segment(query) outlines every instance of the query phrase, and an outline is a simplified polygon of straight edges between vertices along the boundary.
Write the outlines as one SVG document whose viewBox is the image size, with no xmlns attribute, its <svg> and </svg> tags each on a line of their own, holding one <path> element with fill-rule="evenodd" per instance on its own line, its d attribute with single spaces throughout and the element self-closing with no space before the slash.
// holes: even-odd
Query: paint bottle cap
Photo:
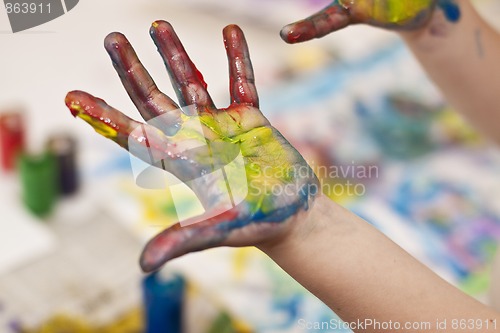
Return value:
<svg viewBox="0 0 500 333">
<path fill-rule="evenodd" d="M 78 190 L 79 184 L 77 165 L 77 146 L 76 141 L 70 134 L 58 134 L 49 138 L 49 139 L 46 145 L 48 151 L 54 155 L 56 160 L 58 171 L 59 192 L 64 196 L 73 194 Z"/>
<path fill-rule="evenodd" d="M 22 190 L 22 198 L 24 203 L 29 210 L 36 215 L 41 217 L 45 216 L 51 212 L 56 200 L 58 194 L 57 165 L 55 157 L 50 152 L 45 152 L 41 154 L 29 154 L 25 153 L 21 154 L 19 161 L 19 169 L 21 178 Z"/>
</svg>

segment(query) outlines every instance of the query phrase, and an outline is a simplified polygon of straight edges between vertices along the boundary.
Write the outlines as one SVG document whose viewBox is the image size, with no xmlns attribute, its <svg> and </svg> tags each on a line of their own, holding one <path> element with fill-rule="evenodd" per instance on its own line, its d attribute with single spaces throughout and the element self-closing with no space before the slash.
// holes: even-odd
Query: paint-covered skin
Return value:
<svg viewBox="0 0 500 333">
<path fill-rule="evenodd" d="M 240 28 L 234 25 L 226 27 L 223 32 L 229 63 L 231 105 L 224 109 L 217 109 L 208 93 L 202 76 L 191 61 L 170 24 L 164 21 L 155 21 L 152 26 L 150 33 L 165 63 L 179 100 L 179 105 L 158 89 L 128 41 L 122 34 L 112 33 L 105 39 L 105 46 L 127 92 L 147 123 L 135 121 L 96 97 L 81 91 L 69 92 L 66 98 L 66 104 L 73 114 L 88 122 L 98 133 L 114 141 L 141 159 L 169 171 L 190 186 L 202 203 L 207 213 L 202 216 L 173 226 L 162 232 L 148 243 L 141 258 L 141 266 L 146 271 L 156 270 L 167 261 L 187 253 L 217 246 L 246 246 L 273 241 L 286 232 L 300 211 L 308 209 L 319 189 L 318 180 L 303 158 L 269 122 L 261 112 L 246 40 Z M 227 204 L 228 182 L 217 178 L 204 177 L 224 168 L 224 174 L 229 183 L 231 202 Z M 242 161 L 241 165 L 233 164 L 236 160 Z"/>
<path fill-rule="evenodd" d="M 321 11 L 303 20 L 288 25 L 283 28 L 281 32 L 281 37 L 288 43 L 297 43 L 307 41 L 316 38 L 320 38 L 330 33 L 341 29 L 353 24 L 357 24 L 362 23 L 384 28 L 398 30 L 415 30 L 424 27 L 430 20 L 435 9 L 440 8 L 450 22 L 457 22 L 460 17 L 460 9 L 454 0 L 335 0 L 333 3 Z"/>
</svg>

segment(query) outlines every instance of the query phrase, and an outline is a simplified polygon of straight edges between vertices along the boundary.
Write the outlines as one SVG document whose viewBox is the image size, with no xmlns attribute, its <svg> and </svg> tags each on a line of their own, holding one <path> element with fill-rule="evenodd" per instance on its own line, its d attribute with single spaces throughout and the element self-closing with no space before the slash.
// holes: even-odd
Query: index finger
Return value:
<svg viewBox="0 0 500 333">
<path fill-rule="evenodd" d="M 321 11 L 305 19 L 288 25 L 283 28 L 280 33 L 282 39 L 286 42 L 291 44 L 303 42 L 316 38 L 320 38 L 334 31 L 340 30 L 352 23 L 352 21 L 348 10 L 336 2 Z"/>
<path fill-rule="evenodd" d="M 135 51 L 127 39 L 123 34 L 114 32 L 108 35 L 105 40 L 105 47 L 112 60 L 114 66 L 127 92 L 141 114 L 143 118 L 147 121 L 163 115 L 162 120 L 168 119 L 172 119 L 172 123 L 180 122 L 180 113 L 179 108 L 174 101 L 160 91 L 151 77 L 140 61 Z M 173 116 L 169 118 L 164 115 L 168 112 Z"/>
</svg>

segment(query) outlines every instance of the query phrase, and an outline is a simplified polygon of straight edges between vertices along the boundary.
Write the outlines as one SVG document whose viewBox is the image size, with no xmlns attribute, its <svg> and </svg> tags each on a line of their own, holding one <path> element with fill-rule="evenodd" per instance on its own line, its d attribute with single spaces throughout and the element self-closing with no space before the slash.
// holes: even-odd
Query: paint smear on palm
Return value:
<svg viewBox="0 0 500 333">
<path fill-rule="evenodd" d="M 279 133 L 271 127 L 263 126 L 248 129 L 249 125 L 261 121 L 248 116 L 249 112 L 241 119 L 236 119 L 237 113 L 231 111 L 223 113 L 205 113 L 200 116 L 182 116 L 184 123 L 178 132 L 171 137 L 173 141 L 195 140 L 199 142 L 206 142 L 210 149 L 210 155 L 197 157 L 195 161 L 207 165 L 202 169 L 214 172 L 224 167 L 225 177 L 219 179 L 215 185 L 217 192 L 224 192 L 228 190 L 228 183 L 233 186 L 231 190 L 234 195 L 235 189 L 245 188 L 249 190 L 245 198 L 250 213 L 266 216 L 270 214 L 278 208 L 283 208 L 289 203 L 285 202 L 277 202 L 279 196 L 273 196 L 273 191 L 292 185 L 294 190 L 298 194 L 300 186 L 305 184 L 294 184 L 297 175 L 295 166 L 302 164 L 301 157 L 293 150 L 286 150 L 281 141 Z M 126 138 L 133 133 L 127 119 L 115 119 L 119 114 L 108 115 L 91 113 L 91 109 L 85 108 L 77 103 L 68 103 L 74 115 L 84 120 L 92 126 L 96 132 L 107 138 L 112 140 L 123 146 L 122 138 Z M 227 167 L 234 159 L 234 149 L 221 148 L 215 149 L 217 142 L 237 145 L 244 160 L 244 166 L 246 177 L 241 177 L 241 171 L 236 168 Z M 205 128 L 202 134 L 191 125 L 193 122 L 201 123 Z M 291 206 L 291 214 L 296 211 Z"/>
</svg>

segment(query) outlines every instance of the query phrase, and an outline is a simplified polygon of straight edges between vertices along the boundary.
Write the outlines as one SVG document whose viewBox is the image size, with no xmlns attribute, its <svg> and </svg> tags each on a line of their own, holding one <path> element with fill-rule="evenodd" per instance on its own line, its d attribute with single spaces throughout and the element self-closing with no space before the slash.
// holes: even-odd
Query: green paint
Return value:
<svg viewBox="0 0 500 333">
<path fill-rule="evenodd" d="M 26 207 L 34 214 L 41 217 L 48 215 L 52 210 L 55 204 L 57 198 L 59 185 L 57 176 L 58 170 L 55 156 L 48 152 L 38 155 L 21 154 L 19 161 L 19 167 L 21 179 L 23 201 Z"/>
<path fill-rule="evenodd" d="M 298 197 L 297 188 L 306 181 L 294 172 L 294 166 L 306 164 L 301 156 L 293 149 L 277 130 L 270 126 L 266 119 L 256 109 L 248 108 L 233 109 L 223 111 L 203 112 L 199 115 L 181 115 L 182 124 L 178 132 L 168 138 L 175 143 L 181 151 L 175 158 L 180 162 L 181 171 L 183 167 L 182 160 L 196 162 L 188 167 L 195 168 L 201 177 L 206 174 L 223 168 L 224 177 L 212 185 L 212 190 L 221 193 L 228 191 L 227 180 L 231 179 L 231 185 L 241 188 L 247 187 L 248 193 L 245 200 L 251 213 L 261 212 L 265 215 L 273 212 L 277 209 L 289 204 L 286 195 L 278 195 L 273 192 L 277 189 L 282 189 L 286 187 Z M 114 123 L 90 114 L 77 103 L 72 103 L 70 107 L 74 115 L 84 120 L 92 126 L 97 133 L 116 142 L 125 146 L 122 141 L 128 139 L 128 135 Z M 241 154 L 243 158 L 244 167 L 246 178 L 241 175 L 241 168 L 228 166 Z M 181 152 L 186 148 L 185 154 Z"/>
</svg>

